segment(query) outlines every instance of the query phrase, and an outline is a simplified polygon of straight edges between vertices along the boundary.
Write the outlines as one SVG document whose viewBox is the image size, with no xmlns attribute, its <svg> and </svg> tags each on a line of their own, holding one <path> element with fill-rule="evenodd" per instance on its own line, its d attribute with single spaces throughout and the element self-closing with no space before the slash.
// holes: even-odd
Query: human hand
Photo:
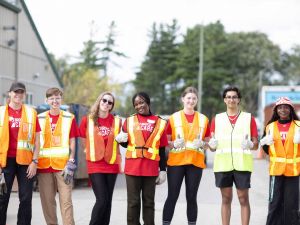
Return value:
<svg viewBox="0 0 300 225">
<path fill-rule="evenodd" d="M 166 178 L 166 171 L 160 171 L 159 174 L 156 179 L 156 184 L 159 185 L 165 182 Z"/>
<path fill-rule="evenodd" d="M 253 148 L 254 144 L 251 140 L 248 139 L 248 134 L 246 134 L 244 139 L 242 140 L 241 144 L 241 148 L 244 150 L 249 150 Z"/>
<path fill-rule="evenodd" d="M 26 174 L 27 172 L 27 176 L 25 176 L 29 179 L 33 178 L 36 174 L 37 168 L 37 164 L 35 162 L 31 162 L 27 169 Z"/>
<path fill-rule="evenodd" d="M 0 195 L 5 195 L 3 194 L 7 193 L 7 185 L 6 185 L 4 173 L 0 173 Z"/>
<path fill-rule="evenodd" d="M 128 141 L 128 133 L 124 133 L 122 130 L 115 138 L 115 140 L 119 143 L 123 143 Z"/>
<path fill-rule="evenodd" d="M 218 145 L 218 141 L 219 140 L 215 139 L 215 135 L 212 131 L 212 136 L 209 141 L 208 144 L 211 150 L 214 151 L 215 151 Z"/>
<path fill-rule="evenodd" d="M 293 140 L 294 144 L 300 144 L 300 129 L 299 127 L 295 133 L 294 138 Z"/>
<path fill-rule="evenodd" d="M 260 145 L 262 146 L 267 145 L 272 145 L 274 142 L 273 137 L 270 132 L 270 129 L 268 133 L 264 138 L 263 137 L 260 141 Z"/>
<path fill-rule="evenodd" d="M 76 164 L 70 161 L 68 161 L 64 169 L 61 173 L 61 174 L 63 177 L 65 184 L 69 185 L 73 180 L 74 176 L 74 173 L 77 167 Z"/>
<path fill-rule="evenodd" d="M 174 141 L 174 148 L 177 149 L 184 148 L 185 144 L 184 139 L 179 136 L 181 135 L 178 134 L 176 139 Z"/>
<path fill-rule="evenodd" d="M 205 142 L 201 140 L 201 138 L 199 134 L 196 139 L 193 140 L 192 144 L 194 149 L 196 149 L 203 148 L 205 144 Z"/>
</svg>

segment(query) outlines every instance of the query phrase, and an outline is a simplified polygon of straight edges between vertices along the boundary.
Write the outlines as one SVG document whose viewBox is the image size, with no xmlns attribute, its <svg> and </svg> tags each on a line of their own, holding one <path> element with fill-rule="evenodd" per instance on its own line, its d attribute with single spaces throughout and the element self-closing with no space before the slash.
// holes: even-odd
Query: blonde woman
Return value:
<svg viewBox="0 0 300 225">
<path fill-rule="evenodd" d="M 119 133 L 121 126 L 121 118 L 111 115 L 114 105 L 115 99 L 111 92 L 102 92 L 90 110 L 90 114 L 82 119 L 80 126 L 80 135 L 83 139 L 86 147 L 86 152 L 87 168 L 89 176 L 96 199 L 96 202 L 93 208 L 89 225 L 96 225 L 100 224 L 104 225 L 108 225 L 110 221 L 111 208 L 113 192 L 117 176 L 120 171 L 120 167 L 121 159 L 119 149 L 119 145 L 115 140 L 115 136 Z"/>
</svg>

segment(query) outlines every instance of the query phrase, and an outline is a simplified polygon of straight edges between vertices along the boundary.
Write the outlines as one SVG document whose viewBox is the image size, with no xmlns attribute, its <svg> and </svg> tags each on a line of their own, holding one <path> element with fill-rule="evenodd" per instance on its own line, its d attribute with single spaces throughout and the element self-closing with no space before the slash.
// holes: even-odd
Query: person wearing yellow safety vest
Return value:
<svg viewBox="0 0 300 225">
<path fill-rule="evenodd" d="M 176 204 L 180 191 L 183 179 L 185 178 L 186 189 L 187 213 L 188 224 L 195 225 L 197 220 L 197 194 L 202 175 L 202 171 L 205 167 L 206 169 L 204 148 L 206 148 L 204 140 L 208 141 L 209 134 L 209 121 L 206 116 L 194 110 L 198 101 L 198 92 L 196 88 L 192 87 L 187 87 L 181 95 L 181 100 L 183 104 L 183 109 L 171 115 L 167 127 L 167 134 L 170 148 L 168 157 L 167 166 L 168 190 L 168 195 L 163 210 L 163 225 L 167 225 L 171 224 Z"/>
<path fill-rule="evenodd" d="M 33 181 L 37 168 L 37 161 L 39 149 L 39 142 L 40 128 L 37 117 L 36 111 L 23 103 L 26 93 L 26 89 L 24 84 L 19 82 L 13 82 L 8 93 L 10 100 L 8 104 L 0 107 L 0 181 L 0 225 L 6 225 L 7 209 L 13 183 L 15 176 L 17 176 L 19 196 L 19 204 L 17 224 L 30 225 L 32 216 L 32 201 Z"/>
<path fill-rule="evenodd" d="M 166 173 L 165 146 L 167 146 L 167 137 L 165 131 L 166 121 L 158 116 L 153 114 L 150 109 L 150 98 L 148 94 L 144 92 L 139 92 L 134 95 L 132 99 L 132 103 L 137 113 L 127 118 L 122 127 L 123 131 L 115 138 L 123 147 L 127 147 L 126 155 L 125 168 L 127 191 L 127 225 L 139 225 L 140 224 L 141 199 L 142 197 L 142 209 L 143 215 L 142 217 L 145 225 L 154 225 L 154 221 L 155 203 L 154 204 L 156 184 L 162 184 L 166 178 Z"/>
<path fill-rule="evenodd" d="M 66 111 L 60 110 L 63 94 L 61 90 L 55 87 L 53 88 L 49 88 L 46 92 L 46 102 L 51 109 L 38 115 L 38 117 L 41 128 L 40 147 L 41 145 L 38 161 L 38 180 L 41 203 L 46 224 L 58 224 L 56 202 L 55 198 L 57 191 L 59 196 L 60 207 L 62 218 L 63 225 L 73 225 L 74 223 L 72 196 L 72 184 L 70 178 L 62 177 L 62 172 L 73 175 L 76 167 L 74 158 L 75 156 L 75 140 L 78 135 L 78 131 L 74 115 Z"/>
<path fill-rule="evenodd" d="M 269 202 L 268 215 L 266 225 L 299 225 L 300 223 L 298 211 L 299 209 L 299 185 L 300 163 L 300 122 L 293 105 L 291 101 L 288 97 L 280 97 L 276 102 L 273 110 L 273 114 L 265 129 L 263 136 L 260 143 L 264 150 L 270 157 L 270 163 L 269 167 L 270 179 Z"/>
<path fill-rule="evenodd" d="M 214 169 L 216 186 L 220 189 L 222 197 L 222 204 L 221 208 L 222 224 L 225 225 L 230 225 L 231 207 L 233 192 L 232 187 L 234 182 L 236 187 L 239 201 L 241 208 L 241 225 L 248 225 L 250 220 L 249 187 L 250 189 L 251 174 L 253 170 L 253 158 L 250 150 L 256 150 L 258 146 L 258 135 L 256 123 L 254 118 L 250 113 L 244 112 L 239 109 L 239 105 L 241 100 L 241 93 L 237 87 L 227 87 L 223 92 L 223 100 L 227 107 L 226 111 L 215 116 L 211 123 L 210 129 L 211 133 L 211 138 L 208 144 L 211 150 L 216 152 L 214 159 Z"/>
<path fill-rule="evenodd" d="M 115 103 L 115 99 L 111 92 L 102 92 L 99 96 L 91 108 L 88 116 L 83 117 L 80 126 L 80 135 L 83 139 L 86 150 L 87 169 L 92 186 L 96 199 L 96 201 L 91 214 L 90 225 L 96 225 L 100 224 L 105 225 L 109 224 L 110 220 L 113 192 L 117 176 L 121 168 L 121 157 L 119 149 L 119 144 L 115 141 L 115 137 L 120 131 L 122 122 L 120 118 L 111 114 Z"/>
</svg>

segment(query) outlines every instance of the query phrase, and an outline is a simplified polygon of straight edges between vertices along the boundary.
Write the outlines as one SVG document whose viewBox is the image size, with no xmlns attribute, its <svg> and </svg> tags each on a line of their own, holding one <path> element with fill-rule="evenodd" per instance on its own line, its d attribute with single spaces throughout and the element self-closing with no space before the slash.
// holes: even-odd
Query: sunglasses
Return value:
<svg viewBox="0 0 300 225">
<path fill-rule="evenodd" d="M 109 105 L 113 105 L 113 102 L 110 101 L 106 99 L 102 99 L 100 100 L 104 103 L 107 103 Z"/>
</svg>

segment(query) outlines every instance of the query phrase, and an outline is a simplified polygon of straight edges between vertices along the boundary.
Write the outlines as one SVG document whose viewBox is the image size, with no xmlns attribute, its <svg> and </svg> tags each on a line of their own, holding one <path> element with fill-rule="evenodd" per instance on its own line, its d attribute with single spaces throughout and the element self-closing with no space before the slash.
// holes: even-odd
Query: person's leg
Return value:
<svg viewBox="0 0 300 225">
<path fill-rule="evenodd" d="M 117 176 L 117 174 L 105 174 L 108 190 L 108 200 L 104 215 L 103 221 L 103 225 L 109 225 L 110 221 L 111 211 L 112 204 L 112 200 L 114 188 L 116 182 Z"/>
<path fill-rule="evenodd" d="M 6 225 L 7 214 L 7 210 L 10 197 L 11 191 L 15 176 L 16 172 L 16 167 L 17 167 L 16 163 L 15 158 L 7 158 L 7 164 L 5 168 L 2 168 L 2 171 L 4 174 L 5 179 L 7 187 L 7 193 L 5 193 L 2 195 L 0 195 L 0 225 Z"/>
<path fill-rule="evenodd" d="M 27 173 L 26 173 L 28 166 L 21 165 L 17 165 L 17 176 L 19 192 L 19 198 L 20 202 L 19 205 L 17 225 L 29 225 L 31 224 L 32 212 L 32 202 L 33 184 L 33 180 L 37 178 L 35 177 L 34 177 L 30 179 L 27 178 Z"/>
<path fill-rule="evenodd" d="M 222 224 L 225 225 L 229 225 L 230 223 L 231 212 L 232 194 L 232 187 L 228 187 L 224 188 L 220 188 L 222 197 L 221 215 L 222 219 Z"/>
<path fill-rule="evenodd" d="M 233 171 L 234 178 L 234 182 L 236 186 L 237 190 L 238 199 L 239 199 L 241 210 L 241 219 L 242 225 L 248 225 L 250 220 L 250 215 L 251 213 L 249 199 L 249 192 L 251 177 L 251 172 L 245 171 Z"/>
<path fill-rule="evenodd" d="M 154 220 L 155 202 L 155 194 L 156 182 L 155 182 L 157 177 L 150 176 L 148 177 L 142 177 L 142 201 L 143 217 L 144 225 L 153 225 L 155 224 Z"/>
<path fill-rule="evenodd" d="M 185 172 L 185 168 L 182 166 L 168 166 L 167 171 L 168 191 L 167 199 L 166 199 L 163 210 L 163 224 L 169 224 L 172 220 L 175 208 L 176 203 L 179 195 L 183 179 Z"/>
<path fill-rule="evenodd" d="M 198 207 L 197 206 L 197 194 L 201 179 L 202 175 L 202 168 L 196 167 L 192 165 L 187 165 L 186 168 L 185 177 L 186 191 L 187 209 L 187 213 L 188 223 L 191 224 L 196 224 L 197 218 Z"/>
<path fill-rule="evenodd" d="M 237 189 L 237 193 L 241 209 L 241 217 L 242 225 L 249 225 L 250 217 L 251 209 L 250 211 L 249 194 L 249 189 Z"/>
<path fill-rule="evenodd" d="M 298 220 L 299 200 L 299 176 L 295 176 L 297 177 L 284 177 L 285 181 L 284 182 L 284 195 L 283 199 L 284 209 L 284 225 L 299 225 Z"/>
<path fill-rule="evenodd" d="M 53 225 L 58 224 L 58 222 L 56 210 L 57 210 L 55 197 L 57 192 L 57 185 L 53 173 L 39 173 L 38 176 L 39 187 L 40 197 L 41 203 L 46 224 L 50 224 Z"/>
<path fill-rule="evenodd" d="M 284 177 L 282 176 L 270 176 L 269 200 L 268 213 L 266 225 L 282 225 L 284 224 L 283 217 L 283 211 L 284 213 L 283 204 L 283 198 L 284 188 L 283 190 Z"/>
<path fill-rule="evenodd" d="M 222 199 L 221 210 L 222 224 L 224 225 L 228 225 L 230 224 L 231 210 L 232 197 L 232 193 L 233 179 L 234 181 L 233 175 L 233 171 L 228 171 L 230 172 L 215 172 L 215 181 L 216 187 L 220 188 Z"/>
<path fill-rule="evenodd" d="M 104 216 L 105 210 L 108 200 L 108 189 L 105 177 L 105 175 L 101 173 L 92 173 L 94 174 L 89 174 L 89 177 L 91 181 L 94 194 L 96 198 L 96 201 L 93 208 L 89 225 L 94 225 L 101 224 Z"/>
<path fill-rule="evenodd" d="M 127 195 L 127 225 L 140 225 L 140 216 L 141 204 L 140 195 L 142 187 L 142 177 L 138 176 L 136 176 L 126 175 Z"/>
<path fill-rule="evenodd" d="M 59 194 L 60 210 L 61 210 L 62 221 L 64 225 L 75 225 L 73 212 L 72 195 L 72 183 L 68 184 L 69 185 L 65 184 L 63 177 L 59 171 L 58 173 L 54 173 L 54 176 L 56 180 L 57 185 L 57 189 Z"/>
</svg>

